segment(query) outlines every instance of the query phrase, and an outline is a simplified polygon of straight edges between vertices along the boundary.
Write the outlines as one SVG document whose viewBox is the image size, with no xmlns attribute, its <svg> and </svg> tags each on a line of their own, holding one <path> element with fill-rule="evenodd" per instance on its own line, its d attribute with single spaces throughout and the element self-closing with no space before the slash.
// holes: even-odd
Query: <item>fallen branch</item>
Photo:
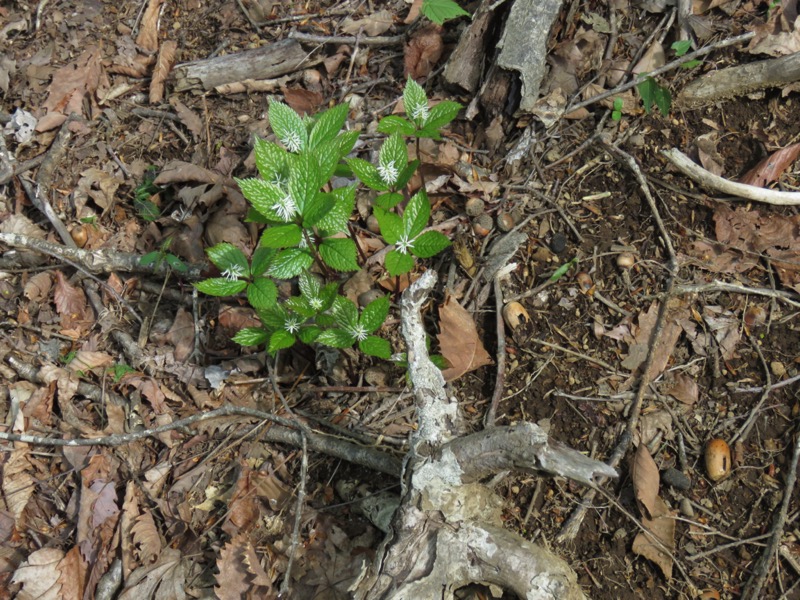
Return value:
<svg viewBox="0 0 800 600">
<path fill-rule="evenodd" d="M 734 182 L 713 174 L 694 162 L 678 149 L 672 148 L 663 151 L 664 156 L 685 175 L 689 177 L 702 186 L 707 189 L 742 198 L 774 205 L 793 206 L 800 205 L 800 192 L 785 192 Z"/>
</svg>

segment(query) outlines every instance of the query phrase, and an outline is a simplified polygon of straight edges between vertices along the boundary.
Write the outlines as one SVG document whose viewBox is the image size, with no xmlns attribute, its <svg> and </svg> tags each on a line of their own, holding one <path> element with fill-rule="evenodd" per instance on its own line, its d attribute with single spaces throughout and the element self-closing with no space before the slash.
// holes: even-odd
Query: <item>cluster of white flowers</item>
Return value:
<svg viewBox="0 0 800 600">
<path fill-rule="evenodd" d="M 242 266 L 237 264 L 231 265 L 220 274 L 226 279 L 231 281 L 235 281 L 244 275 L 244 270 Z"/>
<path fill-rule="evenodd" d="M 411 112 L 411 115 L 414 120 L 421 120 L 424 124 L 429 117 L 429 111 L 427 103 L 420 104 L 415 106 Z"/>
<path fill-rule="evenodd" d="M 381 163 L 377 168 L 379 174 L 383 181 L 389 185 L 395 184 L 399 176 L 399 171 L 395 165 L 395 161 L 392 160 L 385 164 Z"/>
<path fill-rule="evenodd" d="M 290 221 L 297 213 L 297 207 L 294 201 L 290 195 L 286 194 L 281 200 L 272 205 L 272 209 L 277 213 L 284 222 Z"/>
<path fill-rule="evenodd" d="M 409 240 L 407 236 L 404 235 L 397 241 L 395 245 L 398 252 L 402 254 L 409 254 L 410 251 L 413 245 L 413 240 Z"/>
<path fill-rule="evenodd" d="M 322 309 L 323 303 L 322 298 L 313 297 L 309 299 L 309 303 L 310 307 L 316 311 L 318 311 Z"/>
<path fill-rule="evenodd" d="M 284 327 L 287 332 L 291 334 L 296 334 L 299 330 L 302 321 L 297 317 L 291 316 L 284 322 Z"/>
<path fill-rule="evenodd" d="M 359 324 L 354 327 L 348 328 L 350 333 L 359 341 L 363 341 L 368 337 L 368 333 L 366 329 L 363 325 Z"/>
<path fill-rule="evenodd" d="M 294 131 L 290 131 L 292 132 L 288 132 L 286 138 L 281 140 L 286 147 L 290 152 L 299 152 L 302 148 L 302 140 L 299 134 Z"/>
</svg>

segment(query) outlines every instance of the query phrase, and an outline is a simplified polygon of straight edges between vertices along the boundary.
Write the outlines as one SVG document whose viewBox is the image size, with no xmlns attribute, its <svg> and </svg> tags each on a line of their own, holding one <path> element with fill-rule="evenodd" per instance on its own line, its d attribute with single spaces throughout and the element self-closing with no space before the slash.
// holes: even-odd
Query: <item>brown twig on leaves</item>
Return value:
<svg viewBox="0 0 800 600">
<path fill-rule="evenodd" d="M 650 337 L 646 359 L 641 368 L 641 374 L 636 394 L 630 409 L 626 430 L 607 461 L 610 466 L 615 467 L 619 464 L 627 452 L 633 439 L 633 434 L 638 426 L 643 400 L 650 384 L 652 376 L 650 372 L 655 359 L 656 349 L 665 326 L 668 309 L 668 301 L 674 294 L 675 277 L 678 270 L 677 257 L 671 240 L 645 177 L 635 159 L 629 154 L 614 146 L 601 136 L 605 149 L 622 163 L 633 173 L 648 204 L 668 255 L 668 277 L 662 296 L 657 317 Z M 560 544 L 575 538 L 588 508 L 597 493 L 595 489 L 587 490 L 578 506 L 564 524 L 556 539 Z M 600 481 L 598 487 L 604 484 Z"/>
<path fill-rule="evenodd" d="M 367 46 L 381 46 L 396 45 L 404 43 L 407 35 L 383 36 L 324 36 L 304 33 L 296 31 L 291 31 L 288 37 L 305 43 L 328 44 L 343 44 L 354 45 L 357 43 Z"/>
<path fill-rule="evenodd" d="M 485 416 L 484 425 L 487 428 L 494 427 L 496 418 L 497 408 L 503 393 L 505 381 L 506 353 L 505 330 L 505 325 L 502 313 L 504 304 L 503 298 L 503 294 L 499 276 L 495 276 L 494 283 L 494 291 L 496 303 L 496 327 L 497 341 L 496 364 L 497 365 L 495 386 L 489 408 Z"/>
</svg>

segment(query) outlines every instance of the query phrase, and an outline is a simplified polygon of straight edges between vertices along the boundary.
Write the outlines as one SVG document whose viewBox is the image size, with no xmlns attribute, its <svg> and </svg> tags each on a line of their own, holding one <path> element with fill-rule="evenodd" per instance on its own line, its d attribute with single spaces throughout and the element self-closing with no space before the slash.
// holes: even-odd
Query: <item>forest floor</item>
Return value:
<svg viewBox="0 0 800 600">
<path fill-rule="evenodd" d="M 475 430 L 481 428 L 504 360 L 497 423 L 536 422 L 555 440 L 606 461 L 634 418 L 634 444 L 617 468 L 621 476 L 594 497 L 574 537 L 561 531 L 587 490 L 561 478 L 507 475 L 495 483 L 506 502 L 506 526 L 562 555 L 574 568 L 587 595 L 597 599 L 738 598 L 757 568 L 781 508 L 787 519 L 767 572 L 761 598 L 800 598 L 800 490 L 783 506 L 800 420 L 800 218 L 797 207 L 743 201 L 700 187 L 671 164 L 661 151 L 677 147 L 721 178 L 800 193 L 800 88 L 787 84 L 689 109 L 679 103 L 681 90 L 705 72 L 800 50 L 796 3 L 695 2 L 689 26 L 700 47 L 755 30 L 756 39 L 710 52 L 689 68 L 672 69 L 653 80 L 673 106 L 645 111 L 635 88 L 548 121 L 515 111 L 520 91 L 511 78 L 460 114 L 439 141 L 425 140 L 418 149 L 435 224 L 453 240 L 453 248 L 415 267 L 438 270 L 443 282 L 427 316 L 435 353 L 445 295 L 472 311 L 478 339 L 494 364 L 465 368 L 449 385 Z M 251 254 L 259 234 L 231 177 L 254 177 L 253 136 L 271 137 L 267 106 L 275 99 L 311 116 L 345 99 L 351 106 L 346 127 L 363 131 L 360 157 L 379 148 L 378 119 L 394 112 L 410 71 L 433 99 L 472 103 L 473 95 L 443 84 L 442 69 L 468 20 L 453 20 L 438 28 L 410 18 L 407 2 L 296 2 L 189 0 L 111 3 L 105 0 L 67 0 L 0 7 L 0 82 L 5 140 L 0 186 L 0 314 L 0 431 L 55 439 L 96 437 L 142 431 L 229 405 L 288 416 L 277 394 L 316 431 L 403 457 L 415 420 L 403 369 L 347 350 L 328 364 L 308 345 L 281 352 L 276 366 L 261 348 L 242 348 L 229 339 L 255 316 L 243 300 L 192 294 L 200 270 L 210 276 L 204 248 L 226 241 Z M 61 446 L 5 441 L 0 456 L 0 598 L 92 598 L 195 597 L 276 597 L 287 565 L 301 472 L 301 449 L 267 441 L 268 422 L 229 414 L 113 446 Z M 618 1 L 565 4 L 548 42 L 551 68 L 541 92 L 562 108 L 616 87 L 632 59 L 645 74 L 675 58 L 680 29 L 669 8 Z M 372 557 L 382 534 L 337 495 L 336 482 L 355 481 L 369 493 L 398 489 L 396 479 L 318 452 L 310 452 L 292 583 L 292 598 L 345 598 L 364 557 Z M 308 66 L 247 88 L 177 90 L 174 65 L 268 46 L 293 32 L 320 37 L 303 45 Z M 495 294 L 481 294 L 479 267 L 504 218 L 527 235 L 502 286 L 505 302 L 516 298 L 527 313 L 527 324 L 498 333 Z M 64 256 L 35 243 L 68 244 L 53 222 L 60 222 L 79 249 L 145 255 L 155 251 L 198 269 L 154 271 L 134 261 L 105 273 L 84 254 Z M 380 333 L 402 352 L 394 280 L 373 260 L 370 269 L 341 277 L 346 294 L 386 293 L 394 306 Z M 385 245 L 367 226 L 369 195 L 361 188 L 351 226 L 365 254 L 376 254 Z M 712 480 L 705 463 L 708 442 L 718 437 L 731 447 L 724 478 Z M 664 545 L 642 541 L 642 518 Z M 11 233 L 35 241 L 11 248 Z M 464 597 L 490 597 L 473 588 Z"/>
</svg>

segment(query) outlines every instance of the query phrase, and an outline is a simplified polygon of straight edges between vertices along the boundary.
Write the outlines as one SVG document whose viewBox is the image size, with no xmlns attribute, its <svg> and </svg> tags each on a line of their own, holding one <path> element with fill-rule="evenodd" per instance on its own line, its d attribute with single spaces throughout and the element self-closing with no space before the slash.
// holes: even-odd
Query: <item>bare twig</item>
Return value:
<svg viewBox="0 0 800 600">
<path fill-rule="evenodd" d="M 496 415 L 498 405 L 503 393 L 505 381 L 506 351 L 505 332 L 505 327 L 502 313 L 503 309 L 503 294 L 499 276 L 495 276 L 494 281 L 494 290 L 496 305 L 496 326 L 497 344 L 496 363 L 497 365 L 495 386 L 490 405 L 484 420 L 484 426 L 488 428 L 495 426 Z"/>
<path fill-rule="evenodd" d="M 295 515 L 290 546 L 288 553 L 288 561 L 282 584 L 280 590 L 281 595 L 284 596 L 289 593 L 291 586 L 291 573 L 296 554 L 297 548 L 299 544 L 299 536 L 303 513 L 302 509 L 304 502 L 308 468 L 308 458 L 307 437 L 305 433 L 301 430 L 302 452 L 300 481 L 299 485 L 295 510 Z"/>
<path fill-rule="evenodd" d="M 354 45 L 358 40 L 358 43 L 367 46 L 382 46 L 402 44 L 406 39 L 406 35 L 386 36 L 365 36 L 359 38 L 355 36 L 325 36 L 302 33 L 302 32 L 293 31 L 289 34 L 289 38 L 295 39 L 301 42 L 323 44 L 347 44 Z"/>
<path fill-rule="evenodd" d="M 749 413 L 748 417 L 737 432 L 731 439 L 731 443 L 738 441 L 746 441 L 762 407 L 768 398 L 773 388 L 771 375 L 769 366 L 759 345 L 752 335 L 748 333 L 748 339 L 758 356 L 763 370 L 766 383 L 762 390 L 760 398 L 756 404 Z"/>
<path fill-rule="evenodd" d="M 716 292 L 727 292 L 757 295 L 773 298 L 784 302 L 790 305 L 800 308 L 800 297 L 796 293 L 785 291 L 781 291 L 768 288 L 756 288 L 716 280 L 712 282 L 700 284 L 681 284 L 676 286 L 674 291 L 676 295 L 691 293 Z"/>
</svg>

